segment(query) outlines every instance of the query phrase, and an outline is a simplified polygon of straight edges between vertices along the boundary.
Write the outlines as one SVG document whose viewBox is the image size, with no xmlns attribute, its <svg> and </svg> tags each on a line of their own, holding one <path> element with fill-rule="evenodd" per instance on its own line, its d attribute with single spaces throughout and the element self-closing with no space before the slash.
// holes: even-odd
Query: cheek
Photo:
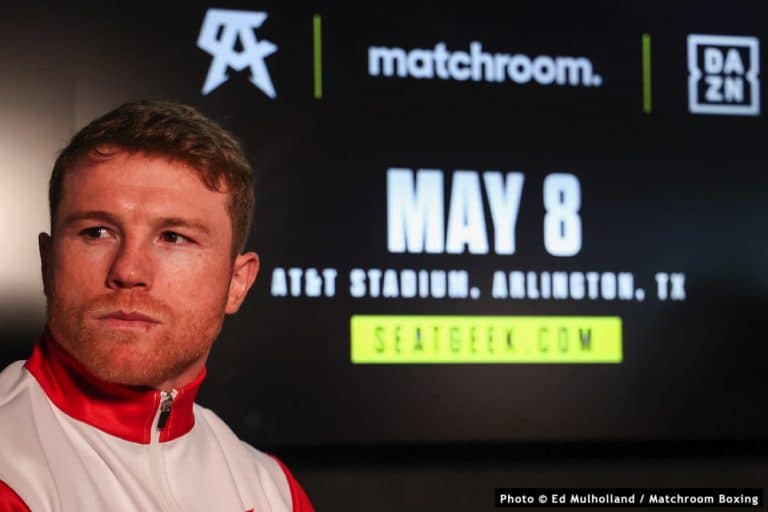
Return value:
<svg viewBox="0 0 768 512">
<path fill-rule="evenodd" d="M 51 282 L 55 293 L 60 294 L 76 293 L 80 295 L 89 290 L 104 288 L 108 266 L 109 256 L 106 251 L 70 250 L 65 247 L 55 253 L 52 267 Z"/>
<path fill-rule="evenodd" d="M 216 259 L 204 257 L 190 258 L 179 257 L 166 259 L 163 264 L 158 266 L 156 276 L 155 289 L 156 293 L 161 293 L 170 302 L 178 305 L 181 310 L 199 311 L 202 306 L 213 306 L 218 307 L 221 302 L 225 300 L 229 287 L 229 274 L 227 265 Z"/>
</svg>

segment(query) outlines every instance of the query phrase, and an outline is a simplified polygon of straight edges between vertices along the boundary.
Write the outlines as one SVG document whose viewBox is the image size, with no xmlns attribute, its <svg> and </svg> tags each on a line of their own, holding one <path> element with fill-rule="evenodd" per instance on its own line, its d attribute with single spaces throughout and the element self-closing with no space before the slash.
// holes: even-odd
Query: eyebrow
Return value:
<svg viewBox="0 0 768 512">
<path fill-rule="evenodd" d="M 64 226 L 85 220 L 99 220 L 111 223 L 117 225 L 121 224 L 119 219 L 111 213 L 101 210 L 89 210 L 87 211 L 80 211 L 74 212 L 66 216 L 62 221 L 62 225 Z M 199 231 L 207 235 L 210 234 L 210 230 L 203 222 L 196 220 L 177 217 L 167 217 L 159 220 L 155 223 L 155 227 L 162 229 L 166 228 L 183 227 Z"/>
</svg>

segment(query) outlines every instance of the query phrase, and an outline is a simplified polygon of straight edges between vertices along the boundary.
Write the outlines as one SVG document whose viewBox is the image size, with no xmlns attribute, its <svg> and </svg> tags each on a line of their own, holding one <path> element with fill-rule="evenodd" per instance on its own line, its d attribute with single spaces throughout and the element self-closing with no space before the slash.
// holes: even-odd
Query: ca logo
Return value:
<svg viewBox="0 0 768 512">
<path fill-rule="evenodd" d="M 267 14 L 263 12 L 209 9 L 206 14 L 197 43 L 198 47 L 210 54 L 213 58 L 202 91 L 202 95 L 207 95 L 228 80 L 226 71 L 229 66 L 238 72 L 250 66 L 250 82 L 271 98 L 275 99 L 276 93 L 264 59 L 276 51 L 278 47 L 271 42 L 257 40 L 254 30 L 260 27 L 267 18 Z M 237 49 L 238 40 L 242 49 Z"/>
</svg>

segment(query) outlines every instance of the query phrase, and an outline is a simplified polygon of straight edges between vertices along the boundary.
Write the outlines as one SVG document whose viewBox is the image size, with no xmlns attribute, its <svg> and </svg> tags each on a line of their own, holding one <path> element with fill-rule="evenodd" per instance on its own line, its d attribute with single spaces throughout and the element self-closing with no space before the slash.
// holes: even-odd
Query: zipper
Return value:
<svg viewBox="0 0 768 512">
<path fill-rule="evenodd" d="M 157 423 L 157 430 L 162 430 L 165 426 L 170 415 L 171 410 L 173 402 L 178 392 L 174 388 L 169 392 L 162 391 L 161 395 L 160 414 Z"/>
<path fill-rule="evenodd" d="M 171 413 L 173 401 L 179 392 L 173 388 L 170 392 L 160 391 L 160 403 L 155 418 L 151 432 L 150 447 L 150 460 L 151 482 L 163 511 L 174 512 L 178 510 L 175 501 L 171 495 L 166 477 L 165 467 L 161 451 L 160 438 L 162 431 L 166 426 Z"/>
</svg>

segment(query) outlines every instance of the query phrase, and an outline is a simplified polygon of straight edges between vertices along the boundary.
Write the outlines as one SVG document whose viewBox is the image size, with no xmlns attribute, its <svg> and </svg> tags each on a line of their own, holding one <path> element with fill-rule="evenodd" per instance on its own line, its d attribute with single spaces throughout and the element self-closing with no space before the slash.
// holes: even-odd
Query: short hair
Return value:
<svg viewBox="0 0 768 512">
<path fill-rule="evenodd" d="M 148 156 L 162 157 L 185 164 L 198 174 L 205 186 L 211 190 L 222 192 L 225 184 L 229 197 L 228 211 L 232 227 L 232 257 L 243 251 L 250 231 L 255 201 L 253 171 L 238 140 L 230 133 L 192 107 L 181 104 L 163 101 L 138 100 L 126 103 L 94 120 L 75 134 L 67 146 L 61 150 L 54 164 L 49 185 L 49 205 L 52 231 L 61 197 L 63 176 L 79 159 L 88 156 L 102 157 L 121 152 L 144 154 Z"/>
</svg>

